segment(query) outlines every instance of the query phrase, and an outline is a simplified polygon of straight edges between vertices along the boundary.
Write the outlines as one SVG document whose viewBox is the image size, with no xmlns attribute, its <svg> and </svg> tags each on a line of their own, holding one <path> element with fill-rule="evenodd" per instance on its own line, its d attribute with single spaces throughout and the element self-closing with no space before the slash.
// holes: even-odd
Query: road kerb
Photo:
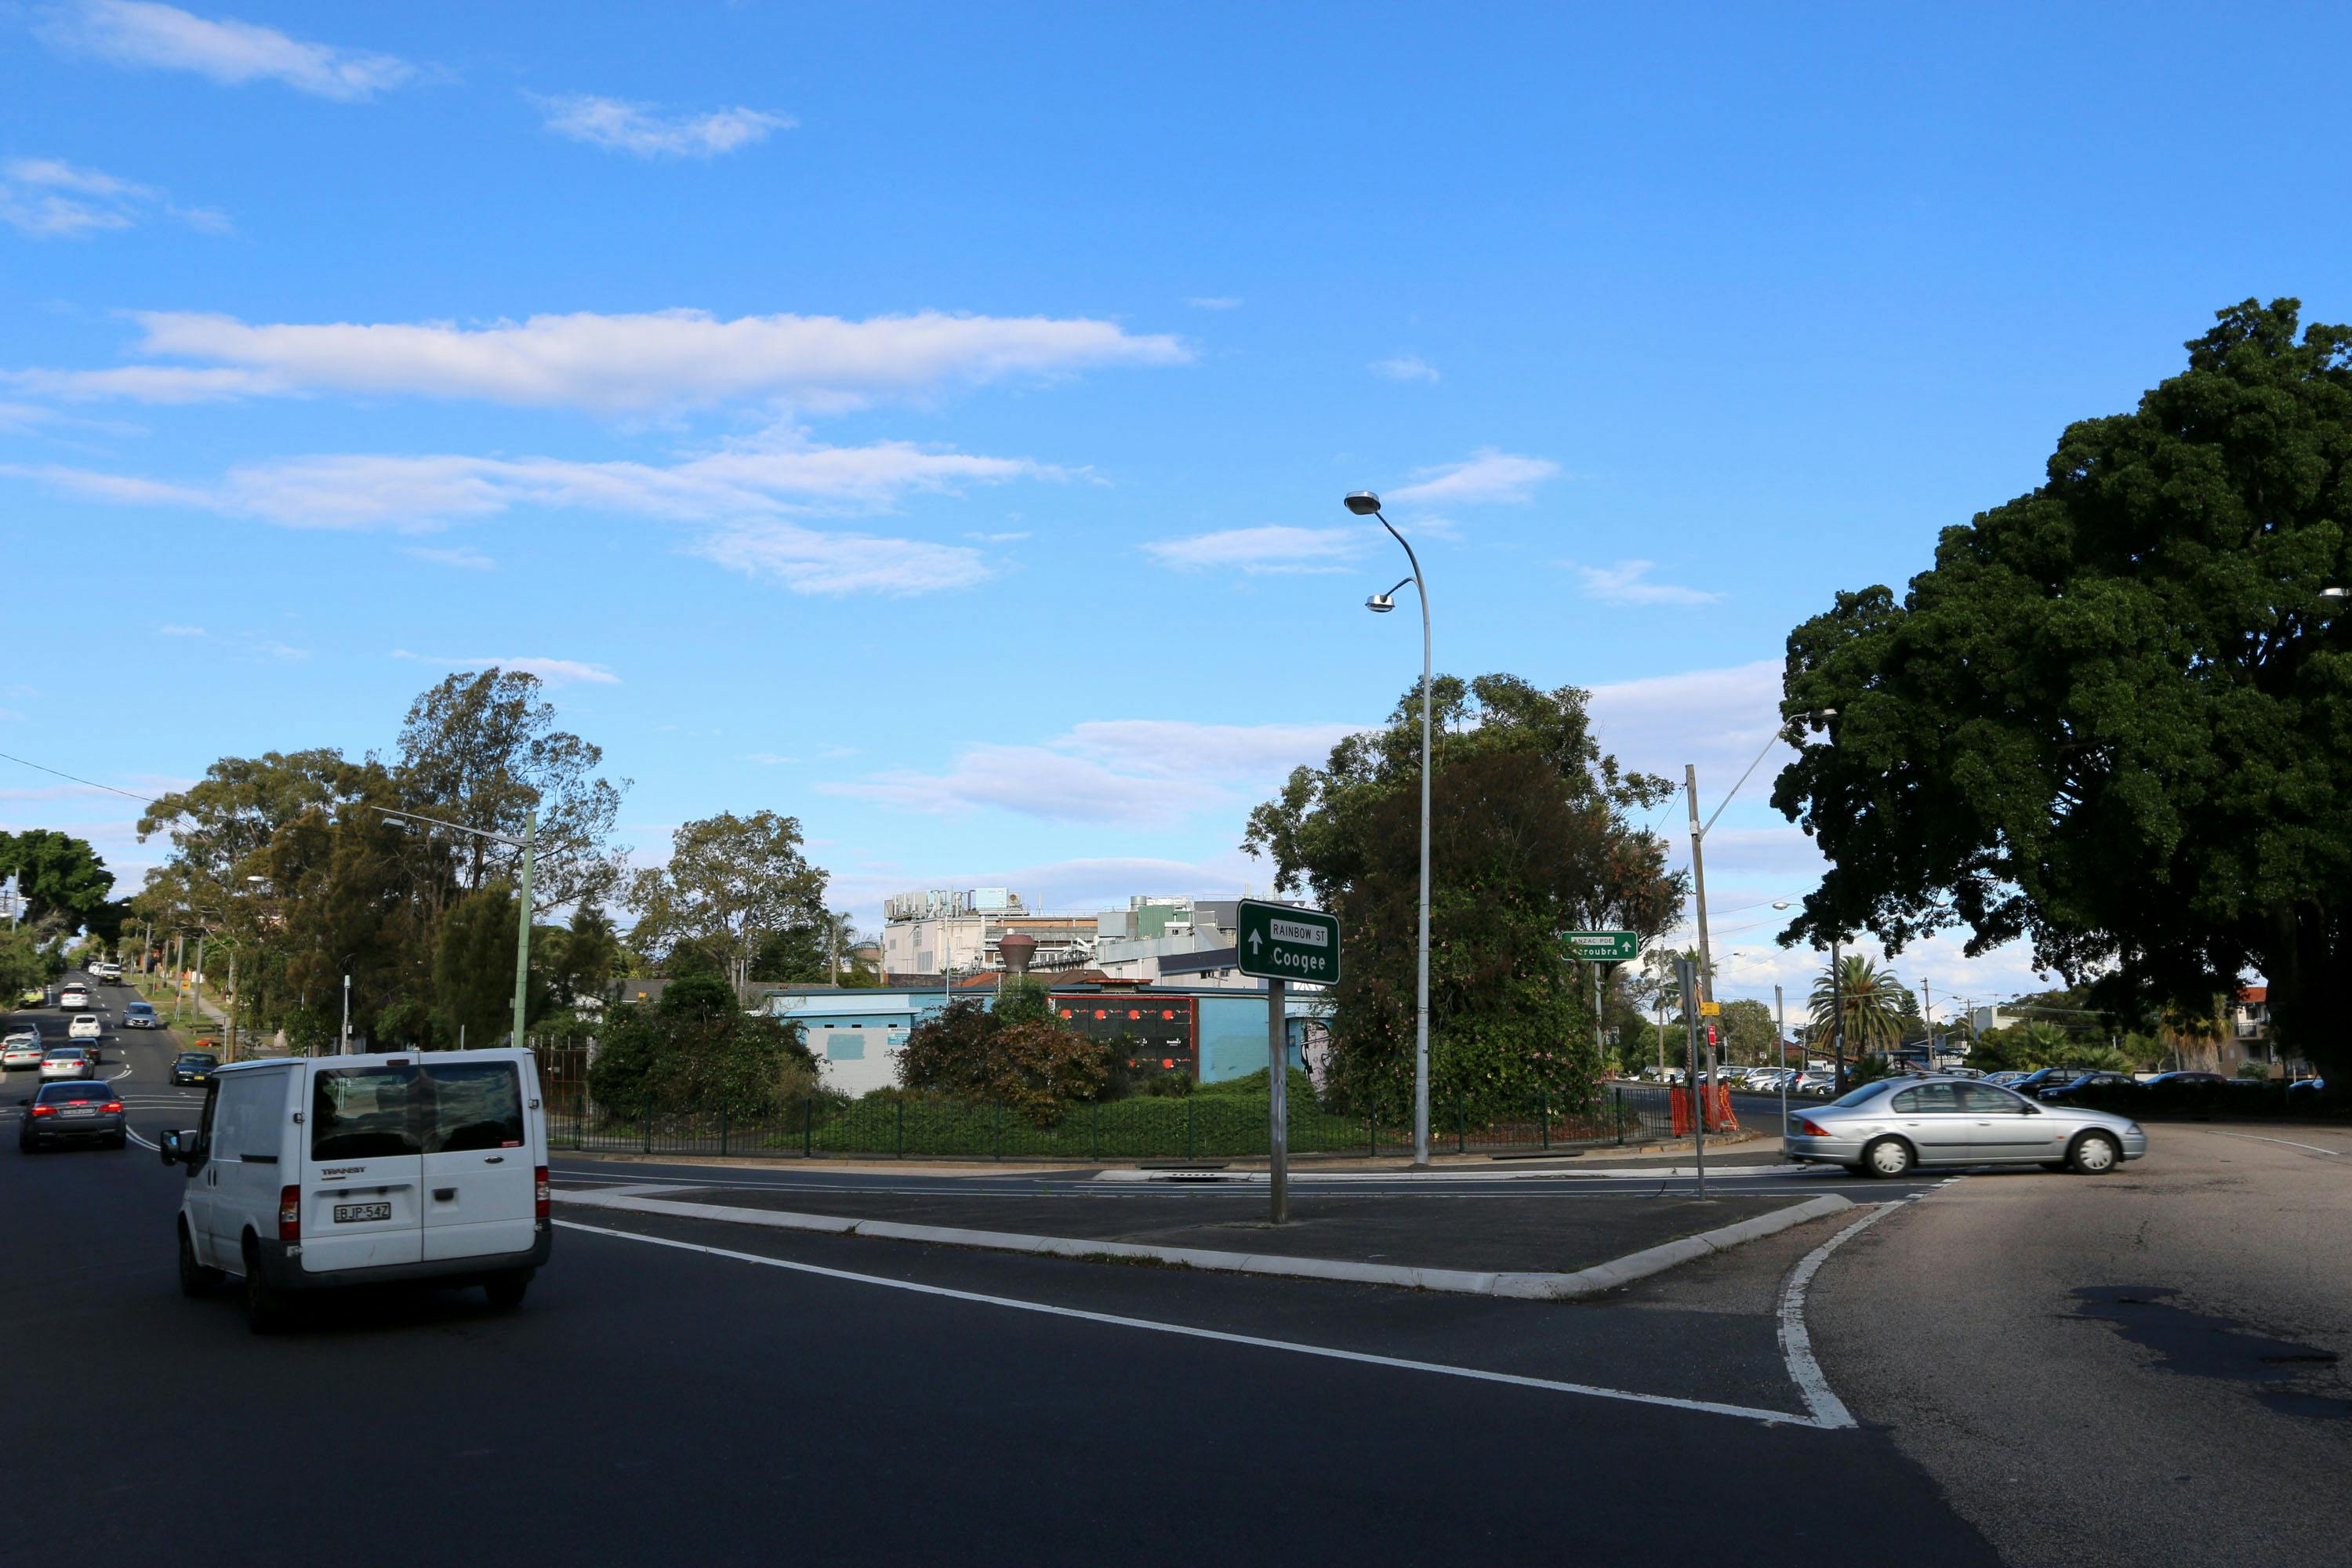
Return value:
<svg viewBox="0 0 2352 1568">
<path fill-rule="evenodd" d="M 1444 1292 L 1545 1300 L 1567 1300 L 1590 1296 L 1855 1205 L 1843 1195 L 1826 1194 L 1705 1233 L 1654 1247 L 1573 1272 L 1456 1270 L 984 1231 L 561 1189 L 551 1196 L 567 1205 L 807 1232 L 892 1239 L 1041 1256 L 1121 1259 L 1213 1271 L 1312 1279 Z"/>
</svg>

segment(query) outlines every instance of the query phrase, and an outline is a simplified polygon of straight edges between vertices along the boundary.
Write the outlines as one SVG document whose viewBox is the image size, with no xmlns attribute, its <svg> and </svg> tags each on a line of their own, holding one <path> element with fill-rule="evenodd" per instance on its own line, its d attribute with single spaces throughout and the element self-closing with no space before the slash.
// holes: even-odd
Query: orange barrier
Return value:
<svg viewBox="0 0 2352 1568">
<path fill-rule="evenodd" d="M 1706 1131 L 1712 1134 L 1738 1131 L 1738 1124 L 1731 1106 L 1728 1085 L 1718 1084 L 1702 1090 L 1706 1109 Z M 1673 1134 L 1678 1137 L 1690 1135 L 1691 1131 L 1689 1094 L 1685 1089 L 1675 1088 L 1670 1090 Z"/>
</svg>

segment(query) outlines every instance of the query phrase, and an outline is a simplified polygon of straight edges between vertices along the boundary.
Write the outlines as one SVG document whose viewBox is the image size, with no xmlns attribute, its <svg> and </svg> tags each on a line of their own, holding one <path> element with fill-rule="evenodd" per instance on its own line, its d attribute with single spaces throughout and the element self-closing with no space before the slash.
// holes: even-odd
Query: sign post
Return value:
<svg viewBox="0 0 2352 1568">
<path fill-rule="evenodd" d="M 1288 982 L 1296 980 L 1328 984 L 1339 978 L 1340 932 L 1337 918 L 1320 911 L 1246 900 L 1240 901 L 1236 916 L 1237 968 L 1242 974 L 1268 980 L 1269 1139 L 1272 1224 L 1287 1222 L 1286 1105 L 1287 1067 L 1286 1005 Z"/>
<path fill-rule="evenodd" d="M 1639 934 L 1627 931 L 1566 931 L 1559 935 L 1569 959 L 1591 963 L 1591 976 L 1597 1058 L 1606 1067 L 1608 1053 L 1603 1021 L 1606 987 L 1616 964 L 1633 961 L 1639 954 Z"/>
</svg>

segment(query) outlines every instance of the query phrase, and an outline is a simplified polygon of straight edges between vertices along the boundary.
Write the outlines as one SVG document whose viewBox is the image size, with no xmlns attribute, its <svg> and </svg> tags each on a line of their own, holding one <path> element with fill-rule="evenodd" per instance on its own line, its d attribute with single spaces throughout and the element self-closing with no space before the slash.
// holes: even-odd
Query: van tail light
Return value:
<svg viewBox="0 0 2352 1568">
<path fill-rule="evenodd" d="M 1801 1135 L 1811 1137 L 1827 1137 L 1826 1130 L 1811 1119 L 1801 1118 L 1798 1124 Z"/>
<path fill-rule="evenodd" d="M 289 1185 L 281 1188 L 278 1215 L 278 1237 L 281 1243 L 298 1243 L 300 1239 L 300 1190 L 299 1185 Z"/>
<path fill-rule="evenodd" d="M 541 1165 L 534 1168 L 534 1190 L 535 1217 L 539 1219 L 549 1219 L 551 1212 L 551 1188 L 549 1167 Z"/>
</svg>

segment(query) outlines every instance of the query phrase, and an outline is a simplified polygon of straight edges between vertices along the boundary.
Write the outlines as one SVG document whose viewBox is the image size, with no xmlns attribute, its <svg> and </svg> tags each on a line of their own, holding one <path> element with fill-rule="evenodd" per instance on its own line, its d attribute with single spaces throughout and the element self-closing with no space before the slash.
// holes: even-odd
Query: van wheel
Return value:
<svg viewBox="0 0 2352 1568">
<path fill-rule="evenodd" d="M 488 1304 L 493 1310 L 505 1311 L 517 1308 L 523 1300 L 532 1277 L 530 1270 L 525 1270 L 497 1277 L 486 1281 L 484 1287 Z"/>
<path fill-rule="evenodd" d="M 249 1329 L 257 1335 L 274 1334 L 285 1326 L 288 1310 L 280 1294 L 268 1284 L 261 1269 L 257 1247 L 248 1236 L 244 1247 L 244 1300 Z"/>
<path fill-rule="evenodd" d="M 184 1220 L 178 1226 L 178 1278 L 181 1293 L 185 1297 L 195 1298 L 206 1294 L 220 1284 L 225 1276 L 221 1270 L 201 1265 L 197 1260 L 186 1226 Z"/>
</svg>

